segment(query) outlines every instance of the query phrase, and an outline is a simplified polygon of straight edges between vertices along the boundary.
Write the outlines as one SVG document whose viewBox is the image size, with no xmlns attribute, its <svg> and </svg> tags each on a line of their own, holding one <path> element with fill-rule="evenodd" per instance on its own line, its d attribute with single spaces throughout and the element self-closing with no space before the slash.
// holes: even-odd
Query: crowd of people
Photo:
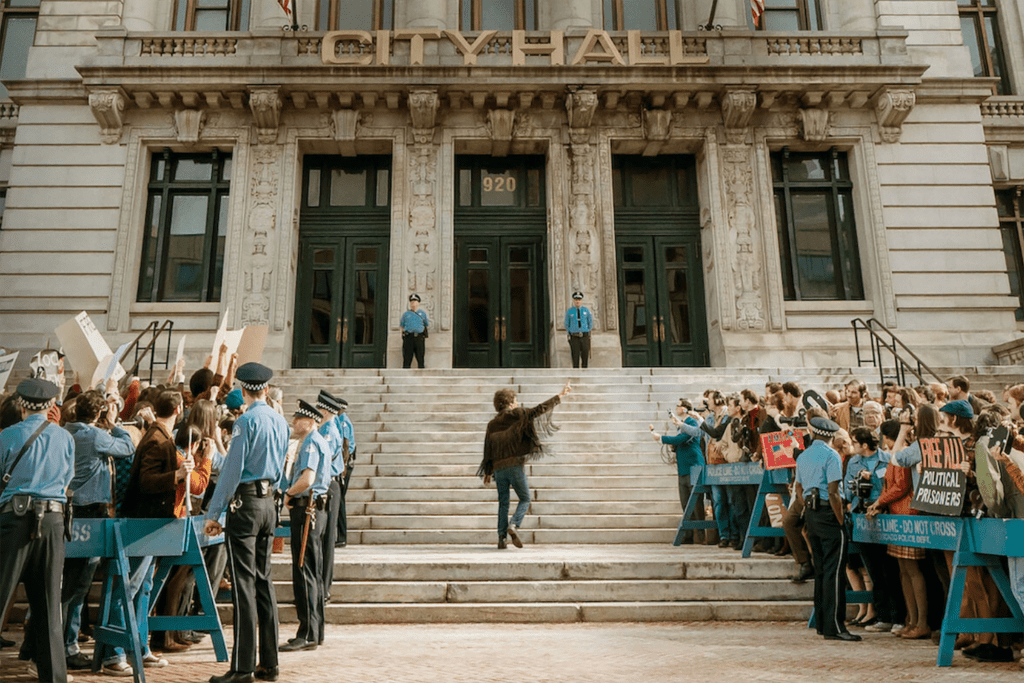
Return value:
<svg viewBox="0 0 1024 683">
<path fill-rule="evenodd" d="M 919 514 L 910 506 L 922 472 L 921 440 L 943 435 L 960 439 L 968 460 L 961 467 L 968 480 L 961 515 L 1024 519 L 1024 383 L 1007 387 L 999 398 L 987 391 L 971 392 L 968 378 L 960 377 L 907 388 L 888 381 L 874 398 L 863 383 L 855 380 L 823 394 L 806 392 L 795 382 L 767 383 L 762 397 L 749 389 L 733 395 L 709 388 L 697 402 L 680 398 L 670 418 L 678 434 L 660 435 L 651 424 L 650 431 L 678 466 L 680 504 L 685 512 L 695 482 L 690 481 L 692 466 L 763 461 L 761 434 L 800 430 L 804 448 L 796 448 L 796 472 L 790 504 L 781 521 L 786 536 L 756 541 L 753 551 L 792 557 L 796 565 L 790 580 L 801 583 L 814 578 L 819 633 L 832 640 L 861 640 L 849 627 L 889 633 L 906 640 L 930 639 L 937 644 L 949 586 L 953 552 L 864 542 L 849 553 L 851 513 L 903 515 Z M 714 543 L 723 548 L 742 549 L 757 495 L 758 485 L 712 486 L 711 501 L 697 501 L 693 520 L 713 519 L 716 531 L 687 531 L 682 543 Z M 986 568 L 969 567 L 961 617 L 1000 618 L 1011 612 Z M 1009 662 L 1014 660 L 1012 645 L 1021 646 L 1019 635 L 979 633 L 958 635 L 955 648 L 977 661 Z M 1005 563 L 1014 596 L 1024 610 L 1024 560 L 1011 557 Z M 858 613 L 846 621 L 845 590 L 872 591 L 872 601 L 858 605 Z M 1001 426 L 1009 431 L 1006 448 L 989 444 Z M 770 525 L 766 512 L 761 526 Z"/>
<path fill-rule="evenodd" d="M 225 531 L 225 542 L 207 546 L 203 556 L 211 587 L 231 590 L 235 623 L 231 670 L 212 683 L 277 680 L 278 621 L 269 563 L 279 516 L 290 516 L 296 604 L 300 623 L 296 637 L 279 646 L 282 651 L 315 649 L 323 640 L 324 606 L 330 598 L 335 548 L 348 544 L 344 499 L 356 454 L 356 440 L 346 401 L 322 390 L 314 403 L 302 401 L 288 424 L 279 389 L 268 385 L 273 372 L 256 362 L 242 365 L 222 347 L 216 360 L 212 357 L 185 382 L 184 363 L 178 363 L 164 383 L 149 385 L 132 376 L 94 388 L 75 385 L 65 393 L 45 379 L 30 378 L 0 402 L 0 531 L 4 552 L 0 561 L 0 599 L 5 625 L 16 585 L 24 580 L 29 606 L 19 659 L 27 660 L 41 681 L 74 680 L 67 671 L 93 668 L 93 659 L 79 648 L 89 641 L 89 591 L 97 574 L 105 571 L 106 558 L 64 558 L 65 529 L 69 519 L 206 517 L 200 524 L 210 536 Z M 141 666 L 159 668 L 207 636 L 197 631 L 149 632 L 149 615 L 184 616 L 200 611 L 193 570 L 185 565 L 172 568 L 158 597 L 152 591 L 159 558 L 131 557 L 127 585 L 142 646 Z M 122 648 L 97 644 L 102 674 L 130 677 L 135 673 Z M 127 616 L 115 608 L 109 625 L 124 628 Z"/>
</svg>

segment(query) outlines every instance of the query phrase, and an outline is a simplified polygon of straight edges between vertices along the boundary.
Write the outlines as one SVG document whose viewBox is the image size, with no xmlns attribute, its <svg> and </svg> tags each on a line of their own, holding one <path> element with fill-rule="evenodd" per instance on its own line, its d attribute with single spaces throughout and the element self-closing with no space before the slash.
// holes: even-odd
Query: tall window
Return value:
<svg viewBox="0 0 1024 683">
<path fill-rule="evenodd" d="M 853 207 L 852 186 L 846 155 L 834 149 L 824 153 L 792 153 L 787 149 L 772 155 L 775 208 L 777 216 L 785 300 L 860 300 L 864 297 Z"/>
<path fill-rule="evenodd" d="M 153 155 L 138 294 L 138 300 L 145 302 L 215 302 L 220 300 L 225 240 L 227 225 L 231 155 L 215 151 L 203 154 L 177 154 L 168 149 Z"/>
<path fill-rule="evenodd" d="M 1018 187 L 997 191 L 996 195 L 1003 246 L 1010 283 L 1011 295 L 1017 297 L 1020 304 L 1016 311 L 1016 319 L 1024 322 L 1024 185 Z"/>
<path fill-rule="evenodd" d="M 6 146 L 0 147 L 0 227 L 2 227 L 3 214 L 5 210 L 7 193 L 8 189 L 13 157 L 13 147 Z"/>
<path fill-rule="evenodd" d="M 537 26 L 536 0 L 460 0 L 460 22 L 462 30 L 497 30 L 501 31 L 522 30 L 536 30 Z"/>
<path fill-rule="evenodd" d="M 611 31 L 622 30 L 662 31 L 679 29 L 676 12 L 675 0 L 604 0 L 604 28 Z"/>
<path fill-rule="evenodd" d="M 761 30 L 788 32 L 806 30 L 821 30 L 819 0 L 765 0 L 765 7 L 760 26 Z"/>
<path fill-rule="evenodd" d="M 175 30 L 182 31 L 248 31 L 251 0 L 177 0 L 175 19 Z M 282 12 L 282 25 L 286 22 Z"/>
<path fill-rule="evenodd" d="M 319 0 L 317 19 L 318 30 L 389 30 L 393 28 L 394 0 Z"/>
<path fill-rule="evenodd" d="M 33 43 L 39 11 L 40 0 L 0 0 L 0 79 L 15 79 L 24 78 L 26 74 L 28 52 Z M 8 98 L 7 89 L 0 83 L 0 98 Z"/>
<path fill-rule="evenodd" d="M 1005 62 L 998 22 L 996 0 L 958 0 L 961 28 L 965 44 L 970 52 L 975 77 L 995 77 L 1001 79 L 997 85 L 997 94 L 1004 95 L 1012 94 Z"/>
</svg>

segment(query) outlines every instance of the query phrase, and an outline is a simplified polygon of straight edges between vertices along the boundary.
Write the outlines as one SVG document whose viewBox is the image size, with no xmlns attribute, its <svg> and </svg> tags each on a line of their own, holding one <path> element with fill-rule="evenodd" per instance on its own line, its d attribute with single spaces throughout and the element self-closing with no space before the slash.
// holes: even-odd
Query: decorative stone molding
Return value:
<svg viewBox="0 0 1024 683">
<path fill-rule="evenodd" d="M 749 147 L 744 145 L 727 145 L 722 147 L 722 168 L 725 190 L 726 209 L 725 213 L 728 230 L 728 242 L 734 250 L 731 261 L 735 299 L 736 329 L 744 331 L 765 329 L 765 307 L 762 286 L 762 264 L 759 232 L 756 225 L 756 214 L 753 207 L 755 189 Z"/>
<path fill-rule="evenodd" d="M 104 144 L 117 144 L 120 140 L 124 124 L 123 116 L 126 105 L 126 96 L 119 88 L 111 90 L 97 90 L 89 93 L 89 107 L 100 126 L 101 139 Z"/>
<path fill-rule="evenodd" d="M 339 143 L 340 150 L 343 155 L 352 156 L 356 155 L 355 141 L 361 118 L 360 112 L 352 109 L 342 109 L 331 112 L 328 123 L 335 141 Z"/>
<path fill-rule="evenodd" d="M 653 156 L 658 154 L 664 143 L 670 138 L 673 116 L 671 111 L 655 109 L 645 109 L 642 113 L 642 121 L 644 136 L 648 142 L 643 151 L 643 156 Z"/>
<path fill-rule="evenodd" d="M 565 99 L 568 121 L 570 129 L 570 135 L 574 143 L 581 143 L 586 141 L 589 136 L 589 130 L 599 102 L 596 90 L 579 89 L 570 90 Z"/>
<path fill-rule="evenodd" d="M 996 358 L 999 365 L 1024 365 L 1024 338 L 1020 338 L 1009 342 L 992 347 L 992 353 Z"/>
<path fill-rule="evenodd" d="M 408 293 L 419 293 L 425 307 L 437 311 L 432 305 L 436 299 L 435 285 L 438 265 L 435 250 L 437 242 L 435 187 L 437 183 L 437 165 L 434 145 L 415 145 L 409 149 L 408 172 L 410 199 L 408 221 L 410 238 L 406 244 L 406 256 L 404 260 L 406 266 Z"/>
<path fill-rule="evenodd" d="M 410 90 L 408 97 L 408 105 L 412 122 L 414 140 L 419 144 L 426 144 L 431 142 L 436 121 L 436 117 L 440 104 L 437 90 Z"/>
<path fill-rule="evenodd" d="M 877 99 L 875 108 L 882 140 L 887 143 L 893 143 L 898 142 L 901 136 L 903 123 L 909 115 L 916 103 L 916 93 L 910 89 L 886 89 Z"/>
<path fill-rule="evenodd" d="M 252 179 L 250 187 L 248 217 L 243 239 L 245 246 L 242 257 L 243 289 L 241 309 L 241 325 L 269 324 L 274 282 L 274 248 L 278 243 L 277 234 L 277 207 L 279 195 L 280 157 L 281 150 L 276 144 L 258 145 L 254 151 L 252 161 Z"/>
<path fill-rule="evenodd" d="M 280 122 L 280 114 L 283 106 L 279 86 L 258 86 L 249 88 L 249 104 L 256 128 L 258 144 L 272 144 L 276 141 Z"/>
<path fill-rule="evenodd" d="M 595 191 L 595 173 L 593 145 L 576 143 L 571 146 L 571 191 L 569 205 L 569 232 L 566 242 L 571 290 L 581 291 L 592 296 L 597 290 L 599 284 L 596 230 L 596 219 L 594 199 Z M 601 303 L 595 300 L 592 306 L 595 320 L 599 320 L 600 316 L 596 308 Z"/>
<path fill-rule="evenodd" d="M 187 146 L 191 146 L 198 142 L 201 133 L 206 120 L 206 112 L 201 110 L 191 109 L 180 109 L 175 112 L 174 118 L 177 137 L 178 141 Z"/>
<path fill-rule="evenodd" d="M 728 90 L 721 98 L 721 108 L 727 141 L 733 144 L 741 144 L 746 136 L 747 127 L 756 108 L 757 100 L 756 92 L 752 90 Z"/>
<path fill-rule="evenodd" d="M 513 110 L 495 109 L 488 112 L 488 126 L 492 141 L 492 155 L 500 157 L 506 156 L 509 152 L 511 144 L 516 128 L 517 113 Z"/>
<path fill-rule="evenodd" d="M 812 108 L 799 110 L 798 117 L 802 124 L 802 132 L 804 140 L 811 142 L 823 142 L 828 136 L 829 128 L 830 112 L 826 109 Z"/>
</svg>

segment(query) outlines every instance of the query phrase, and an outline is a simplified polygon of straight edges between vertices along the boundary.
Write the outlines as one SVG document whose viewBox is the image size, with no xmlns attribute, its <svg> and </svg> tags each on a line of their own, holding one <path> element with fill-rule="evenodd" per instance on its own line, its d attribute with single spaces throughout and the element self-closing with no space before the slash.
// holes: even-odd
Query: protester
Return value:
<svg viewBox="0 0 1024 683">
<path fill-rule="evenodd" d="M 653 439 L 672 448 L 674 452 L 674 460 L 677 470 L 677 480 L 679 497 L 682 510 L 685 514 L 693 487 L 691 480 L 691 467 L 704 464 L 701 443 L 704 432 L 700 429 L 701 419 L 699 414 L 694 411 L 689 400 L 680 398 L 674 412 L 682 421 L 674 420 L 680 432 L 674 436 L 660 435 L 655 431 L 653 425 L 649 425 L 649 430 Z M 682 539 L 682 544 L 704 543 L 704 535 L 687 528 Z M 699 521 L 705 518 L 703 497 L 699 497 L 693 513 Z"/>
</svg>

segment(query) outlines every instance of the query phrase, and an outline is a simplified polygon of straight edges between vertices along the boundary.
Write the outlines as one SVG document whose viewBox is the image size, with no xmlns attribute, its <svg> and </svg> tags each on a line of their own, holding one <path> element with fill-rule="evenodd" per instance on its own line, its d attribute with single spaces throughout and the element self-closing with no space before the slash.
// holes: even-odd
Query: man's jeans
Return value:
<svg viewBox="0 0 1024 683">
<path fill-rule="evenodd" d="M 1018 557 L 1008 557 L 1008 569 L 1009 581 L 1014 595 L 1022 610 L 1024 610 L 1024 558 Z"/>
<path fill-rule="evenodd" d="M 497 487 L 499 504 L 498 515 L 498 536 L 500 540 L 506 538 L 509 523 L 508 516 L 510 504 L 510 487 L 515 490 L 519 501 L 511 522 L 515 527 L 519 528 L 530 506 L 531 496 L 525 472 L 524 466 L 518 465 L 494 471 L 494 479 Z"/>
<path fill-rule="evenodd" d="M 143 657 L 150 655 L 148 617 L 150 609 L 150 601 L 155 571 L 155 562 L 152 556 L 129 558 L 130 574 L 128 585 L 128 593 L 134 601 L 136 619 L 141 645 L 141 653 Z M 111 663 L 125 660 L 124 650 L 120 647 L 112 648 L 104 645 L 104 664 Z M 126 619 L 121 609 L 113 608 L 110 615 L 110 626 L 124 628 Z"/>
</svg>

